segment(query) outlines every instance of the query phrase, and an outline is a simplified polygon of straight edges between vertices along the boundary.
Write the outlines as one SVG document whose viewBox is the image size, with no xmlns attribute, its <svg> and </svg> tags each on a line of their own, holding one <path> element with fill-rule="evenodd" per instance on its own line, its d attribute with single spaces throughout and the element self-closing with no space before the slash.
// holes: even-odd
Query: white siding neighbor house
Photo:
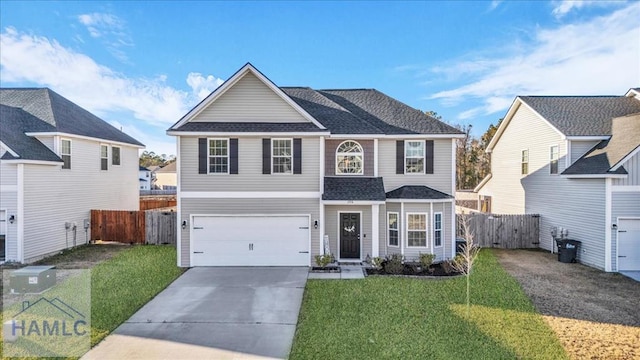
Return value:
<svg viewBox="0 0 640 360">
<path fill-rule="evenodd" d="M 455 139 L 463 135 L 456 129 L 373 89 L 317 90 L 306 87 L 279 87 L 250 64 L 246 64 L 167 131 L 177 139 L 177 193 L 179 230 L 178 235 L 178 266 L 314 266 L 314 255 L 331 253 L 340 261 L 359 262 L 371 257 L 400 253 L 413 260 L 421 253 L 434 253 L 440 261 L 455 255 Z"/>
<path fill-rule="evenodd" d="M 155 171 L 155 187 L 161 190 L 175 190 L 177 186 L 176 162 L 174 162 L 156 170 Z"/>
<path fill-rule="evenodd" d="M 4 235 L 2 245 L 2 261 L 28 263 L 61 250 L 85 243 L 90 237 L 90 209 L 110 209 L 135 210 L 139 209 L 138 150 L 144 145 L 51 90 L 46 88 L 34 89 L 2 88 L 0 92 L 0 235 Z"/>
<path fill-rule="evenodd" d="M 148 169 L 142 166 L 139 166 L 139 189 L 142 190 L 151 190 L 153 181 L 152 174 L 151 170 Z"/>
<path fill-rule="evenodd" d="M 640 89 L 630 89 L 625 96 L 520 96 L 516 98 L 486 150 L 491 153 L 491 174 L 475 189 L 482 198 L 490 198 L 492 213 L 541 214 L 540 247 L 553 251 L 555 246 L 551 233 L 552 227 L 568 229 L 568 237 L 582 242 L 577 257 L 581 263 L 607 271 L 640 271 Z"/>
</svg>

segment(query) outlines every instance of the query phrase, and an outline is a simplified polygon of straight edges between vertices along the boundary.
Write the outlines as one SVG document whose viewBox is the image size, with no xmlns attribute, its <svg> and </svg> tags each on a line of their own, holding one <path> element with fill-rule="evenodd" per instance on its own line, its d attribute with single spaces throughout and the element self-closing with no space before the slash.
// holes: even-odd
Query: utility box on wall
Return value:
<svg viewBox="0 0 640 360">
<path fill-rule="evenodd" d="M 56 271 L 54 266 L 29 266 L 24 268 L 13 271 L 10 275 L 10 292 L 15 294 L 34 293 L 39 293 L 48 289 L 56 284 Z"/>
</svg>

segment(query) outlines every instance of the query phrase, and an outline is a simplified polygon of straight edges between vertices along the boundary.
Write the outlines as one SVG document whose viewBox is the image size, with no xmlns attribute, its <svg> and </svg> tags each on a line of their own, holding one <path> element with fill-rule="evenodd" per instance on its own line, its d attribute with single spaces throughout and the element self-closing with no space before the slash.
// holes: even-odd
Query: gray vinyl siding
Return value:
<svg viewBox="0 0 640 360">
<path fill-rule="evenodd" d="M 386 238 L 388 230 L 388 212 L 393 212 L 398 213 L 399 218 L 401 217 L 400 210 L 401 212 L 401 207 L 400 203 L 386 203 L 386 210 L 384 214 L 384 219 L 383 223 L 385 236 L 385 243 L 384 241 L 385 250 L 384 255 L 399 253 L 401 252 L 400 246 L 389 246 Z M 402 235 L 404 222 L 399 219 L 399 239 L 402 239 Z"/>
<path fill-rule="evenodd" d="M 186 221 L 188 225 L 190 221 L 190 215 L 194 214 L 198 215 L 211 214 L 251 214 L 255 215 L 270 214 L 310 215 L 312 225 L 314 220 L 319 219 L 319 199 L 215 199 L 193 198 L 183 198 L 181 201 L 181 210 L 179 222 Z M 180 253 L 181 263 L 183 267 L 190 267 L 190 225 L 185 229 L 179 229 L 181 236 L 181 246 Z M 319 254 L 320 245 L 319 242 L 320 229 L 315 229 L 311 225 L 311 247 L 310 260 L 315 255 Z"/>
<path fill-rule="evenodd" d="M 613 179 L 613 185 L 628 185 L 635 186 L 640 185 L 640 153 L 637 153 L 623 164 L 623 167 L 627 170 L 628 174 L 627 178 L 621 179 Z"/>
<path fill-rule="evenodd" d="M 39 137 L 35 137 L 48 148 L 53 151 L 54 151 L 55 148 L 54 144 L 55 138 L 52 136 L 37 136 Z"/>
<path fill-rule="evenodd" d="M 570 158 L 571 164 L 577 160 L 581 157 L 601 141 L 580 141 L 572 140 L 571 143 L 571 160 Z"/>
<path fill-rule="evenodd" d="M 402 222 L 402 244 L 404 247 L 404 253 L 406 261 L 419 261 L 419 253 L 432 253 L 436 255 L 435 261 L 441 261 L 450 258 L 452 237 L 451 230 L 451 203 L 433 203 L 433 212 L 429 203 L 405 203 L 404 208 L 404 216 L 401 214 Z M 407 213 L 427 213 L 427 247 L 407 247 Z M 443 245 L 440 247 L 433 247 L 434 213 L 442 211 L 442 225 Z"/>
<path fill-rule="evenodd" d="M 242 137 L 238 139 L 238 174 L 198 174 L 198 137 L 180 137 L 180 181 L 181 191 L 319 191 L 320 175 L 319 137 L 302 137 L 302 174 L 262 174 L 262 137 Z"/>
<path fill-rule="evenodd" d="M 109 161 L 109 170 L 100 171 L 100 143 L 88 140 L 72 139 L 72 169 L 63 169 L 59 166 L 24 164 L 24 257 L 27 262 L 74 245 L 74 232 L 65 230 L 65 222 L 75 223 L 77 227 L 75 238 L 75 244 L 84 244 L 90 235 L 83 230 L 83 219 L 90 219 L 90 209 L 137 210 L 139 205 L 138 149 L 121 145 L 121 166 L 112 166 Z"/>
<path fill-rule="evenodd" d="M 10 224 L 8 220 L 9 216 L 17 214 L 17 191 L 2 191 L 0 194 L 0 210 L 6 210 L 5 235 L 5 260 L 17 260 L 17 223 Z"/>
<path fill-rule="evenodd" d="M 611 223 L 615 225 L 618 221 L 618 217 L 640 217 L 640 192 L 612 192 L 612 216 Z M 611 254 L 612 258 L 611 265 L 612 263 L 612 271 L 618 271 L 617 252 L 617 232 L 613 230 L 609 230 L 612 232 L 611 240 L 612 238 L 612 250 Z"/>
<path fill-rule="evenodd" d="M 329 176 L 336 175 L 336 151 L 338 146 L 346 140 L 335 140 L 327 139 L 325 142 L 325 175 Z M 363 147 L 364 157 L 364 165 L 363 163 L 364 176 L 374 176 L 374 140 L 359 140 L 351 140 L 358 142 Z"/>
<path fill-rule="evenodd" d="M 361 223 L 361 259 L 365 259 L 367 255 L 371 256 L 372 250 L 372 225 L 371 206 L 357 206 L 327 205 L 325 208 L 325 235 L 329 235 L 329 241 L 331 253 L 335 255 L 337 259 L 339 255 L 339 223 L 338 212 L 362 212 Z"/>
<path fill-rule="evenodd" d="M 434 174 L 396 174 L 396 140 L 384 140 L 380 139 L 378 143 L 379 157 L 379 175 L 384 178 L 385 191 L 390 191 L 405 185 L 425 185 L 450 195 L 454 195 L 455 191 L 452 187 L 452 139 L 434 139 Z"/>
<path fill-rule="evenodd" d="M 239 80 L 235 85 L 230 88 L 214 102 L 191 120 L 193 122 L 308 122 L 305 118 L 251 73 L 247 73 L 244 77 Z"/>
<path fill-rule="evenodd" d="M 0 186 L 13 186 L 17 185 L 17 165 L 4 162 L 4 161 L 0 160 Z M 2 155 L 2 151 L 0 149 L 0 156 Z"/>
<path fill-rule="evenodd" d="M 549 175 L 549 160 L 550 146 L 558 145 L 559 166 L 559 174 L 565 169 L 566 143 L 556 131 L 545 121 L 524 105 L 521 105 L 502 134 L 491 155 L 491 168 L 492 177 L 480 191 L 480 195 L 492 196 L 492 213 L 513 214 L 522 214 L 530 211 L 530 207 L 525 202 L 525 189 L 525 184 L 539 190 L 526 196 L 537 200 L 540 196 L 545 197 L 553 190 L 549 187 L 558 180 L 559 175 Z M 521 175 L 521 161 L 522 151 L 526 148 L 529 152 L 528 175 Z"/>
</svg>

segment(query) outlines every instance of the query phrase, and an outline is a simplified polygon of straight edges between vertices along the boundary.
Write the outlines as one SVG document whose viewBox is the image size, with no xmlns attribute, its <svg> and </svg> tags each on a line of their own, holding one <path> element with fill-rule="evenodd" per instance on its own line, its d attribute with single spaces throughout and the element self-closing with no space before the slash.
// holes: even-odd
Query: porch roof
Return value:
<svg viewBox="0 0 640 360">
<path fill-rule="evenodd" d="M 322 198 L 324 200 L 342 200 L 365 201 L 385 201 L 386 197 L 382 177 L 346 176 L 344 177 L 325 177 L 324 182 L 324 192 Z"/>
<path fill-rule="evenodd" d="M 449 199 L 453 199 L 454 197 L 450 195 L 426 186 L 416 185 L 406 185 L 386 193 L 386 199 L 426 199 L 430 200 Z"/>
</svg>

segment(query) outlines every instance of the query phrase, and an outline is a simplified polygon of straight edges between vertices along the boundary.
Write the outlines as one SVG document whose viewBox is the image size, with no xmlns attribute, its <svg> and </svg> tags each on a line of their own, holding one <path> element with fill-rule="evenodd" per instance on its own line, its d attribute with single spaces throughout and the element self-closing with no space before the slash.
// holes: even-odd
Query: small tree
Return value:
<svg viewBox="0 0 640 360">
<path fill-rule="evenodd" d="M 462 222 L 463 235 L 465 239 L 465 243 L 461 247 L 461 251 L 454 259 L 452 265 L 456 271 L 460 272 L 466 276 L 466 294 L 467 316 L 469 318 L 470 308 L 470 277 L 473 267 L 473 265 L 478 255 L 480 249 L 474 242 L 474 235 L 469 228 L 469 219 L 464 219 Z"/>
</svg>

